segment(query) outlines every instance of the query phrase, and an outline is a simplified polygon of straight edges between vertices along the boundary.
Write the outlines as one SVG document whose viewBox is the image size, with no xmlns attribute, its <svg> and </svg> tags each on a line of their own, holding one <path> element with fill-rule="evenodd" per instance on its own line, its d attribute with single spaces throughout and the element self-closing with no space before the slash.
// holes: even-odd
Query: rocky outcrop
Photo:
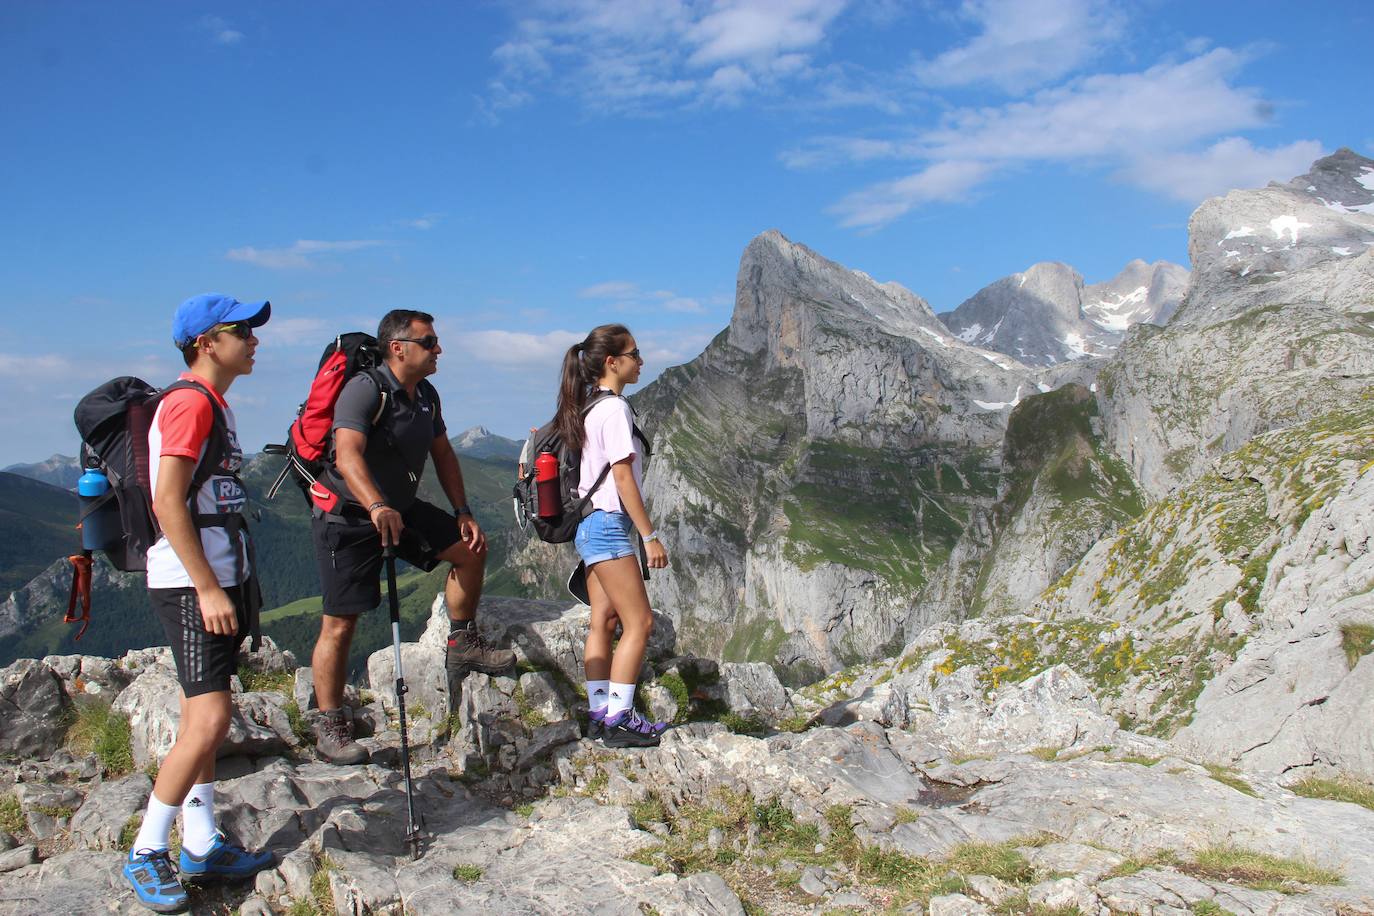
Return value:
<svg viewBox="0 0 1374 916">
<path fill-rule="evenodd" d="M 1013 411 L 1003 449 L 1003 472 L 999 490 L 1002 496 L 992 513 L 988 532 L 971 531 L 966 540 L 991 542 L 970 554 L 983 557 L 969 606 L 976 613 L 1015 614 L 1032 605 L 1039 595 L 1076 564 L 1094 543 L 1143 513 L 1143 500 L 1127 468 L 1105 445 L 1095 399 L 1087 388 L 1071 383 L 1053 392 L 1027 399 Z"/>
<path fill-rule="evenodd" d="M 1194 274 L 1188 297 L 1165 329 L 1137 326 L 1101 373 L 1097 390 L 1107 438 L 1152 498 L 1160 497 L 1202 474 L 1213 460 L 1240 447 L 1255 435 L 1356 400 L 1374 377 L 1374 347 L 1370 346 L 1370 320 L 1374 313 L 1374 214 L 1366 212 L 1374 161 L 1344 150 L 1315 164 L 1310 175 L 1264 189 L 1236 191 L 1203 203 L 1190 220 L 1190 251 Z"/>
<path fill-rule="evenodd" d="M 1218 773 L 1181 757 L 1169 743 L 1125 731 L 1100 709 L 1082 676 L 1062 665 L 1019 683 L 1002 683 L 953 639 L 978 623 L 936 628 L 897 658 L 798 694 L 783 688 L 765 665 L 718 665 L 658 647 L 653 683 L 688 703 L 684 721 L 651 750 L 613 752 L 579 736 L 579 702 L 564 644 L 585 625 L 586 611 L 507 602 L 483 611 L 492 635 L 518 647 L 526 670 L 517 677 L 469 676 L 444 723 L 415 696 L 411 740 L 417 811 L 423 819 L 420 858 L 409 855 L 396 733 L 385 698 L 369 694 L 356 715 L 375 724 L 371 763 L 344 768 L 315 762 L 300 734 L 282 751 L 242 748 L 220 761 L 216 803 L 222 825 L 248 846 L 273 850 L 277 862 L 248 883 L 193 887 L 193 908 L 263 914 L 291 911 L 588 913 L 648 910 L 664 913 L 808 912 L 816 905 L 865 911 L 899 902 L 918 912 L 970 912 L 1037 904 L 1154 911 L 1209 902 L 1236 912 L 1271 912 L 1281 902 L 1318 913 L 1374 906 L 1374 883 L 1360 866 L 1373 855 L 1374 813 L 1353 805 L 1300 798 L 1272 781 Z M 132 904 L 118 870 L 152 783 L 144 773 L 118 776 L 104 758 L 59 751 L 44 759 L 0 766 L 24 825 L 0 855 L 0 912 L 80 913 L 121 911 Z M 1304 879 L 1277 892 L 1254 890 L 1206 863 L 1218 848 L 1305 866 Z M 288 718 L 298 713 L 289 656 L 269 651 L 248 678 L 260 690 L 233 694 L 238 716 L 262 701 Z M 162 650 L 144 650 L 112 664 L 131 678 L 115 705 L 135 713 L 166 675 Z M 408 682 L 431 683 L 443 660 L 431 652 L 447 627 L 437 598 L 433 624 L 418 643 L 405 644 Z M 74 671 L 104 672 L 97 660 L 75 657 L 13 666 L 0 673 L 7 681 L 37 665 L 62 692 Z M 767 727 L 762 714 L 789 711 L 789 732 Z"/>
<path fill-rule="evenodd" d="M 968 520 L 994 499 L 999 445 L 1010 407 L 1037 388 L 1031 371 L 1006 357 L 969 347 L 949 334 L 922 300 L 896 284 L 880 284 L 769 231 L 751 242 L 741 261 L 732 326 L 691 363 L 668 371 L 635 399 L 654 437 L 656 453 L 646 480 L 646 493 L 667 536 L 674 567 L 649 584 L 654 603 L 673 615 L 695 651 L 729 658 L 776 661 L 798 679 L 880 651 L 903 640 L 912 605 L 946 560 Z"/>
<path fill-rule="evenodd" d="M 1110 281 L 1085 286 L 1082 276 L 1066 264 L 1045 261 L 987 286 L 952 311 L 939 316 L 952 333 L 965 342 L 1014 357 L 1029 366 L 1049 366 L 1086 357 L 1106 357 L 1115 351 L 1128 327 L 1144 322 L 1163 325 L 1181 302 L 1188 283 L 1188 270 L 1162 260 L 1152 265 L 1137 259 Z"/>
</svg>

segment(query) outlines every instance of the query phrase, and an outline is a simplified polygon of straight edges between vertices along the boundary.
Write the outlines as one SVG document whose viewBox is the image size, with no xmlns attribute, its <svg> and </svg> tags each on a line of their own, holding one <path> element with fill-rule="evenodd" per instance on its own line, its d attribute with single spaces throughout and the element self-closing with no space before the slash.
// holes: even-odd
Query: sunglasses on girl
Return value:
<svg viewBox="0 0 1374 916">
<path fill-rule="evenodd" d="M 638 361 L 642 361 L 642 357 L 639 348 L 636 347 L 630 351 L 616 355 L 619 357 L 628 357 Z"/>
<path fill-rule="evenodd" d="M 417 344 L 423 349 L 428 351 L 434 349 L 438 343 L 438 336 L 430 334 L 420 338 L 393 338 L 394 340 L 402 342 L 409 342 Z"/>
</svg>

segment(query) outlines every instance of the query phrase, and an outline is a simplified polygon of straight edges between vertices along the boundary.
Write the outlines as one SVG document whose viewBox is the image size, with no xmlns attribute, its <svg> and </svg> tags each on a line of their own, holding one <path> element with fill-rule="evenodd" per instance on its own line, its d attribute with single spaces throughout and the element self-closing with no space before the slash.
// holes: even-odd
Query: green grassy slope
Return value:
<svg viewBox="0 0 1374 916">
<path fill-rule="evenodd" d="M 69 491 L 8 472 L 0 472 L 0 596 L 8 596 L 9 592 L 23 585 L 45 570 L 54 559 L 80 551 L 80 536 L 75 527 L 79 516 L 78 498 Z"/>
</svg>

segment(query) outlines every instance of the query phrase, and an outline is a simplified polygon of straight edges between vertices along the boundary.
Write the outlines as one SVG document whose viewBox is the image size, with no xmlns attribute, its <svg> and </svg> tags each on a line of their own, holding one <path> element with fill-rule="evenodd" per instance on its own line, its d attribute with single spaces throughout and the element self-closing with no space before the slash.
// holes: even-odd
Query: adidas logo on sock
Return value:
<svg viewBox="0 0 1374 916">
<path fill-rule="evenodd" d="M 204 807 L 204 802 L 198 797 L 193 797 L 187 801 L 186 805 L 193 808 Z"/>
<path fill-rule="evenodd" d="M 594 696 L 600 697 L 605 695 L 606 691 L 599 688 L 594 691 Z"/>
</svg>

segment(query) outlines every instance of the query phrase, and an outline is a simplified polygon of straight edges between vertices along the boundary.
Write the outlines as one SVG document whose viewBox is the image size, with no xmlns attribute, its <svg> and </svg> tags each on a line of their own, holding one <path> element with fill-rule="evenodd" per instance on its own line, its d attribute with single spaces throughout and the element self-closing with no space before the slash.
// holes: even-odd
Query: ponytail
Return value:
<svg viewBox="0 0 1374 916">
<path fill-rule="evenodd" d="M 608 356 L 619 355 L 631 333 L 623 324 L 601 325 L 591 331 L 584 340 L 571 346 L 565 354 L 561 370 L 555 424 L 560 437 L 568 448 L 581 449 L 585 441 L 585 428 L 582 415 L 590 390 L 600 379 Z"/>
</svg>

